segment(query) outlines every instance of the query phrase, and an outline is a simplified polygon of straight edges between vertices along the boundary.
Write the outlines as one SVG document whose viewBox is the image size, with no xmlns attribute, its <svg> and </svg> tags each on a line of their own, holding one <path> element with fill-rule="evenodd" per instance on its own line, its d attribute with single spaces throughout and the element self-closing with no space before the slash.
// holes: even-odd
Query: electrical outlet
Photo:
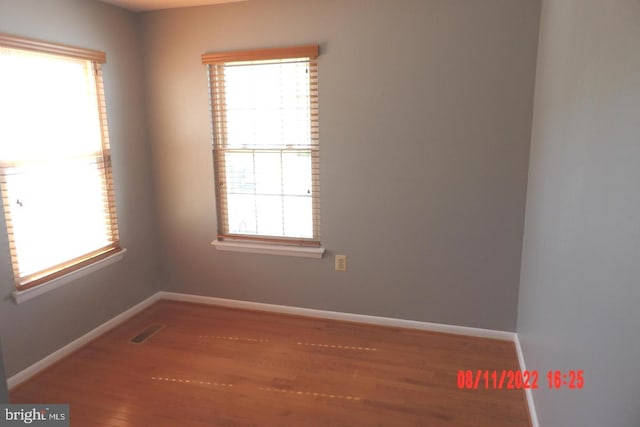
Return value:
<svg viewBox="0 0 640 427">
<path fill-rule="evenodd" d="M 347 256 L 345 255 L 336 255 L 335 258 L 335 270 L 338 271 L 346 271 L 347 269 Z"/>
</svg>

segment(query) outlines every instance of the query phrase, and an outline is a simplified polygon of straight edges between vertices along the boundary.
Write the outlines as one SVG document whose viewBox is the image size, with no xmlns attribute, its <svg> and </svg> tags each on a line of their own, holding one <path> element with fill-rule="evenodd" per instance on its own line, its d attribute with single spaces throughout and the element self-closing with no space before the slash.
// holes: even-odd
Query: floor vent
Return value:
<svg viewBox="0 0 640 427">
<path fill-rule="evenodd" d="M 166 325 L 160 324 L 152 324 L 140 333 L 131 339 L 132 344 L 133 343 L 140 344 L 147 340 L 148 338 L 157 332 L 165 326 Z"/>
</svg>

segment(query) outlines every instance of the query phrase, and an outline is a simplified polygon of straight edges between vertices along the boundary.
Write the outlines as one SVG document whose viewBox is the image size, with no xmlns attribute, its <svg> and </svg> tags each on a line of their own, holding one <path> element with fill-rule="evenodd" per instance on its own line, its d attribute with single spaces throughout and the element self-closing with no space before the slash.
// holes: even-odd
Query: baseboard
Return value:
<svg viewBox="0 0 640 427">
<path fill-rule="evenodd" d="M 533 398 L 533 394 L 531 389 L 525 389 L 525 393 L 530 419 L 531 427 L 539 427 L 539 424 Z M 520 367 L 521 372 L 527 370 L 523 352 L 519 339 L 517 332 L 514 336 L 514 342 Z"/>
<path fill-rule="evenodd" d="M 376 325 L 429 331 L 510 341 L 514 340 L 515 333 L 511 332 L 426 322 L 367 315 L 346 313 L 288 306 L 270 304 L 195 295 L 162 291 L 158 293 L 161 299 L 219 306 L 224 307 L 254 310 L 318 318 L 344 321 Z"/>
<path fill-rule="evenodd" d="M 211 305 L 224 307 L 255 310 L 309 317 L 345 321 L 384 326 L 413 329 L 510 341 L 515 341 L 520 363 L 524 370 L 524 362 L 516 333 L 510 332 L 442 324 L 358 314 L 347 313 L 295 307 L 227 299 L 161 291 L 155 294 L 68 344 L 32 365 L 9 378 L 7 383 L 10 390 L 77 350 L 99 336 L 132 317 L 159 300 L 169 300 Z M 538 427 L 537 420 L 530 393 L 527 393 L 527 399 L 532 420 L 532 427 Z"/>
<path fill-rule="evenodd" d="M 161 296 L 157 293 L 153 295 L 111 319 L 42 359 L 27 368 L 8 378 L 7 383 L 9 390 L 32 377 L 85 345 L 94 339 L 137 314 L 159 300 Z"/>
</svg>

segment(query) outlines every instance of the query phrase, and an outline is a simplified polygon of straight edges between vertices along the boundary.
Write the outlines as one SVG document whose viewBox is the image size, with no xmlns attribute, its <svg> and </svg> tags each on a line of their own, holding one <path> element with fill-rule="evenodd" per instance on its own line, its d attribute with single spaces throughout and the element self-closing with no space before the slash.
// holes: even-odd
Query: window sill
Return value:
<svg viewBox="0 0 640 427">
<path fill-rule="evenodd" d="M 321 259 L 326 249 L 322 248 L 315 248 L 292 246 L 269 244 L 263 244 L 214 240 L 212 244 L 217 250 L 226 251 L 251 253 L 277 255 L 286 256 L 312 258 Z"/>
<path fill-rule="evenodd" d="M 71 282 L 117 262 L 123 259 L 126 249 L 123 248 L 118 252 L 97 261 L 91 264 L 42 284 L 25 290 L 16 290 L 11 293 L 16 305 L 58 288 Z"/>
</svg>

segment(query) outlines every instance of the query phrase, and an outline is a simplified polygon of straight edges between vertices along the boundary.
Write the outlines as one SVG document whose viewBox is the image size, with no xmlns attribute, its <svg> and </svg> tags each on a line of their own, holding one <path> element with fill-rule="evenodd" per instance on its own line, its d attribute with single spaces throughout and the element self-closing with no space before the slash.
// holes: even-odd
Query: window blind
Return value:
<svg viewBox="0 0 640 427">
<path fill-rule="evenodd" d="M 100 59 L 104 61 L 104 53 L 0 35 L 0 186 L 15 279 L 19 289 L 26 289 L 78 269 L 120 250 L 111 169 L 111 163 Z"/>
<path fill-rule="evenodd" d="M 317 45 L 293 48 L 260 50 L 202 55 L 203 62 L 208 65 L 212 119 L 213 155 L 215 173 L 219 239 L 243 239 L 310 246 L 319 246 L 319 166 Z"/>
</svg>

